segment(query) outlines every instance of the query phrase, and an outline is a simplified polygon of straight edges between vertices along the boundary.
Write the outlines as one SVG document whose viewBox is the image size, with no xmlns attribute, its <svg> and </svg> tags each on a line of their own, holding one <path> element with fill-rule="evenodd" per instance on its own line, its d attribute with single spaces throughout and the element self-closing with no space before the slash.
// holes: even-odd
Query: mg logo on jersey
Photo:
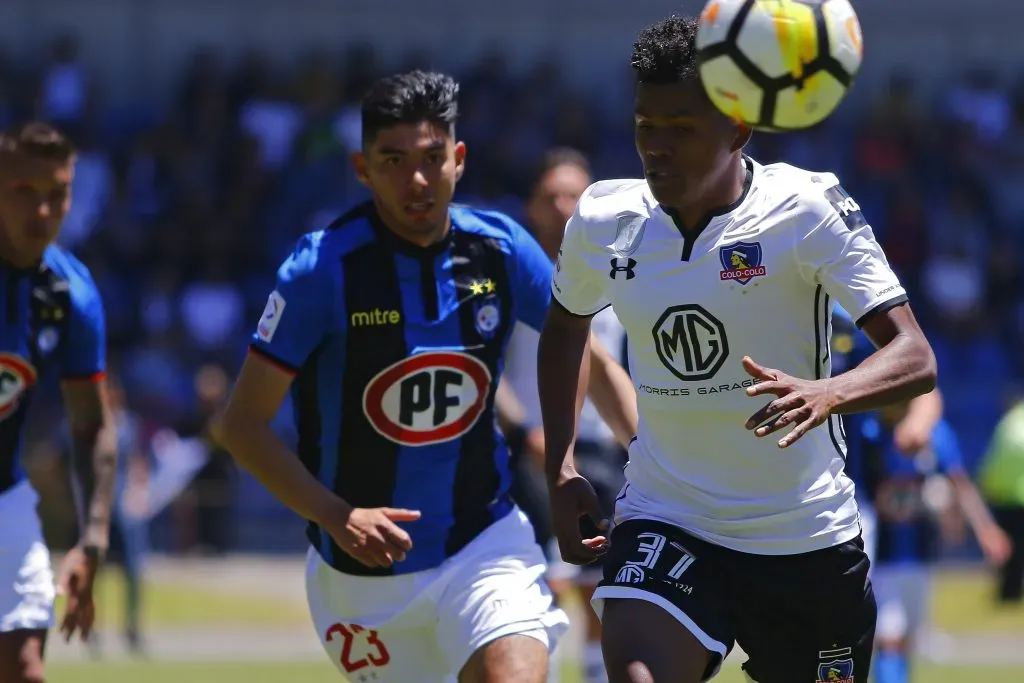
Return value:
<svg viewBox="0 0 1024 683">
<path fill-rule="evenodd" d="M 7 353 L 0 353 L 0 420 L 6 418 L 16 410 L 24 394 L 35 384 L 37 377 L 35 368 L 19 356 Z"/>
<path fill-rule="evenodd" d="M 408 446 L 423 446 L 446 442 L 460 437 L 472 428 L 483 411 L 491 386 L 491 373 L 483 362 L 468 354 L 452 351 L 421 353 L 399 361 L 377 374 L 368 384 L 363 395 L 363 410 L 375 430 L 383 436 L 397 443 Z"/>
<path fill-rule="evenodd" d="M 735 281 L 742 285 L 748 284 L 753 278 L 766 275 L 766 269 L 762 264 L 762 251 L 760 243 L 737 242 L 739 243 L 719 248 L 720 258 L 723 269 L 720 273 L 720 280 L 725 281 Z"/>
<path fill-rule="evenodd" d="M 724 325 L 701 306 L 693 304 L 669 307 L 657 321 L 652 330 L 657 353 L 664 366 L 675 376 L 684 381 L 696 381 L 710 379 L 719 371 L 727 359 L 729 351 Z"/>
</svg>

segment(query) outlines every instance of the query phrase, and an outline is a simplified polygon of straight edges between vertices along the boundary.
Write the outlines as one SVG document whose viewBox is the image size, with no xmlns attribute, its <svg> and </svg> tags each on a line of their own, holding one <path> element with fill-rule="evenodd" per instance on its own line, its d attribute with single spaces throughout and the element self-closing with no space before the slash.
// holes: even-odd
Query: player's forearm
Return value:
<svg viewBox="0 0 1024 683">
<path fill-rule="evenodd" d="M 936 361 L 930 347 L 922 335 L 899 334 L 891 341 L 852 370 L 830 379 L 829 386 L 832 397 L 832 413 L 845 414 L 865 412 L 910 399 L 931 392 L 936 387 Z"/>
<path fill-rule="evenodd" d="M 260 421 L 234 419 L 223 417 L 213 422 L 212 435 L 235 459 L 240 465 L 249 472 L 281 502 L 300 516 L 320 524 L 326 519 L 337 519 L 350 512 L 351 506 L 318 481 L 305 467 L 299 459 L 279 438 L 267 424 Z"/>
<path fill-rule="evenodd" d="M 495 394 L 495 411 L 499 427 L 506 436 L 514 429 L 521 429 L 526 419 L 525 409 L 512 390 L 507 381 L 501 379 Z"/>
<path fill-rule="evenodd" d="M 919 429 L 923 432 L 930 433 L 938 423 L 942 416 L 943 404 L 940 390 L 936 388 L 928 392 L 915 397 L 909 403 L 907 415 L 903 418 L 903 422 L 913 423 L 920 426 Z"/>
<path fill-rule="evenodd" d="M 93 547 L 105 552 L 109 543 L 109 530 L 112 513 L 117 469 L 117 458 L 116 435 L 111 419 L 72 426 L 72 458 L 75 474 L 82 496 L 82 508 L 80 512 L 80 545 Z"/>
<path fill-rule="evenodd" d="M 980 537 L 989 530 L 998 526 L 985 503 L 981 498 L 976 488 L 964 473 L 949 477 L 955 492 L 957 502 L 975 535 Z"/>
<path fill-rule="evenodd" d="M 591 343 L 589 383 L 588 395 L 601 416 L 623 446 L 627 447 L 637 431 L 638 415 L 635 389 L 629 376 L 623 368 L 615 361 L 601 344 L 592 338 Z"/>
<path fill-rule="evenodd" d="M 582 327 L 573 321 L 565 321 L 566 314 L 549 314 L 538 348 L 538 383 L 545 442 L 545 471 L 549 481 L 556 481 L 561 474 L 575 471 L 572 454 L 578 418 L 586 395 L 590 370 L 589 347 L 589 325 Z"/>
</svg>

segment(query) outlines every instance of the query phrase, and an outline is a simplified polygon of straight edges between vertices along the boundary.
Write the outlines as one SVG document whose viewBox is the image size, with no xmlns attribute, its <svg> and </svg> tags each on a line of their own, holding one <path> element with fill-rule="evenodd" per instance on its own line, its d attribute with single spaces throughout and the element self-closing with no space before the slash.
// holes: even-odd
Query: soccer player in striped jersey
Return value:
<svg viewBox="0 0 1024 683">
<path fill-rule="evenodd" d="M 362 103 L 363 150 L 353 156 L 357 176 L 372 192 L 373 200 L 350 211 L 325 230 L 303 236 L 282 266 L 228 406 L 215 429 L 219 440 L 286 505 L 310 520 L 306 594 L 320 640 L 347 681 L 359 682 L 541 683 L 547 677 L 548 655 L 568 625 L 544 581 L 545 562 L 529 522 L 510 496 L 509 452 L 496 426 L 494 399 L 507 341 L 516 320 L 539 329 L 548 308 L 552 265 L 535 240 L 507 215 L 451 205 L 455 185 L 464 171 L 466 148 L 455 137 L 458 86 L 450 77 L 416 71 L 380 80 Z M 624 442 L 632 435 L 635 394 L 624 371 L 602 354 L 594 354 L 592 392 L 611 399 L 610 420 Z M 298 454 L 288 451 L 268 426 L 289 389 L 294 399 L 299 437 Z"/>
</svg>

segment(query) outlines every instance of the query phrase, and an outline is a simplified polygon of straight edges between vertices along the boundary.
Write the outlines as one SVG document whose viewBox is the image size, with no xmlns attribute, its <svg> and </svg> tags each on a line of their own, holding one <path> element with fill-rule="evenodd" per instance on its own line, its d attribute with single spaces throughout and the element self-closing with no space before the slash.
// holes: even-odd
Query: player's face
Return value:
<svg viewBox="0 0 1024 683">
<path fill-rule="evenodd" d="M 447 223 L 449 206 L 454 194 L 455 186 L 464 169 L 465 144 L 455 142 L 447 129 L 429 122 L 417 124 L 402 124 L 381 130 L 364 151 L 353 155 L 357 176 L 372 192 L 378 210 L 389 227 L 412 236 L 431 234 Z"/>
<path fill-rule="evenodd" d="M 13 258 L 26 265 L 41 258 L 47 246 L 55 240 L 71 203 L 70 189 L 73 176 L 73 160 L 62 162 L 36 158 L 15 152 L 0 154 L 0 232 L 9 251 L 8 258 Z"/>
<path fill-rule="evenodd" d="M 544 250 L 553 260 L 557 254 L 564 234 L 566 223 L 572 215 L 579 198 L 589 185 L 591 181 L 589 174 L 581 168 L 573 164 L 563 164 L 552 169 L 545 173 L 534 189 L 527 206 L 530 227 Z"/>
<path fill-rule="evenodd" d="M 675 208 L 699 202 L 704 191 L 718 181 L 727 170 L 730 157 L 742 147 L 749 137 L 749 132 L 739 128 L 714 108 L 697 81 L 666 84 L 641 84 L 637 86 L 635 105 L 635 140 L 649 186 L 658 202 Z"/>
</svg>

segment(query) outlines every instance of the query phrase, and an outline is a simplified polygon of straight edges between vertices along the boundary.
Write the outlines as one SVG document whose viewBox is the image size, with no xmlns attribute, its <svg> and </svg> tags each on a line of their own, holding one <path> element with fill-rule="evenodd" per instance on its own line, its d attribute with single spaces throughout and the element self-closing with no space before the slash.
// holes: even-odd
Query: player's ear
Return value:
<svg viewBox="0 0 1024 683">
<path fill-rule="evenodd" d="M 752 134 L 752 129 L 741 123 L 735 123 L 735 135 L 731 150 L 733 152 L 741 150 L 747 145 L 751 138 Z"/>
<path fill-rule="evenodd" d="M 460 180 L 463 175 L 465 168 L 466 150 L 466 146 L 464 142 L 460 141 L 455 144 L 454 149 L 455 161 L 456 165 L 455 170 L 455 179 L 456 181 Z"/>
<path fill-rule="evenodd" d="M 361 152 L 352 152 L 350 156 L 356 178 L 363 184 L 369 186 L 368 167 L 368 163 L 365 155 Z"/>
</svg>

